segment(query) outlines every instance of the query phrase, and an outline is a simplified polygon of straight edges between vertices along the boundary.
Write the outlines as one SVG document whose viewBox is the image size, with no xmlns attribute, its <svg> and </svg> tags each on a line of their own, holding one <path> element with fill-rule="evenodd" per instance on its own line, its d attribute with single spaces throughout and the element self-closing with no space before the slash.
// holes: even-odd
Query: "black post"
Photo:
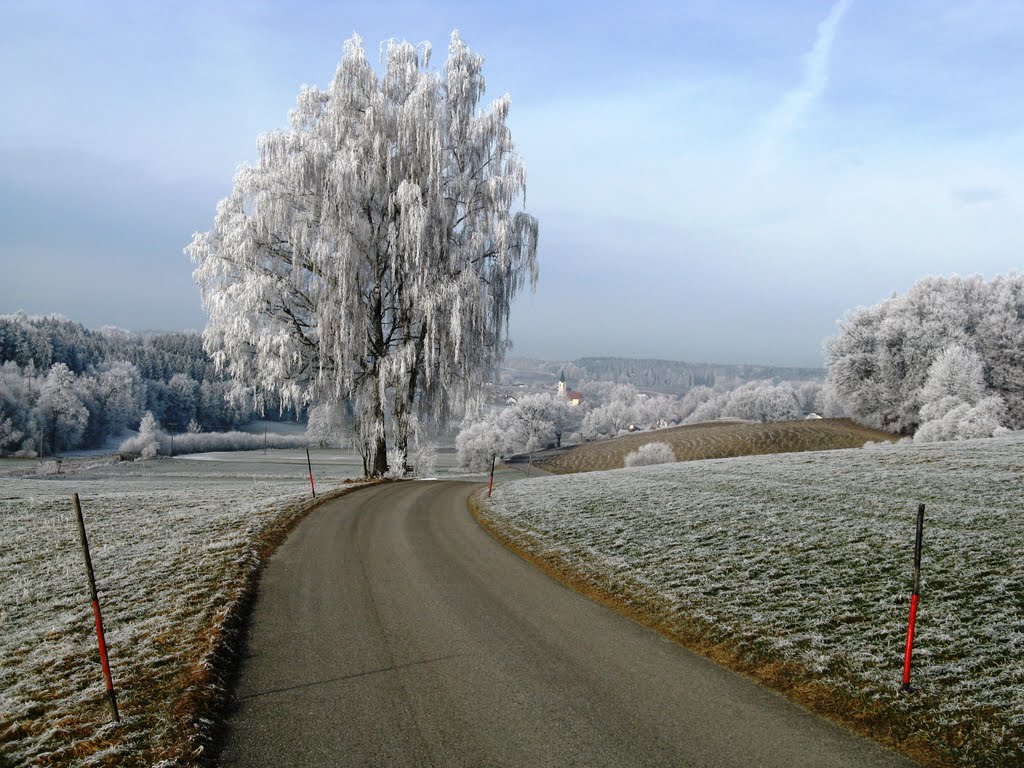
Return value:
<svg viewBox="0 0 1024 768">
<path fill-rule="evenodd" d="M 495 466 L 496 458 L 496 454 L 492 454 L 492 459 L 490 471 L 490 477 L 488 491 L 488 498 L 490 498 L 492 492 Z"/>
<path fill-rule="evenodd" d="M 308 448 L 306 450 L 307 459 L 307 463 L 309 471 L 309 477 L 311 488 L 313 498 L 316 498 L 314 482 L 310 456 Z"/>
<path fill-rule="evenodd" d="M 925 504 L 919 504 L 916 523 L 916 533 L 914 555 L 914 574 L 904 660 L 901 691 L 907 693 L 911 692 L 911 664 L 913 644 L 914 639 L 919 597 L 920 574 Z"/>
<path fill-rule="evenodd" d="M 94 574 L 79 496 L 76 492 L 72 497 L 75 506 L 78 526 L 89 583 L 94 620 L 97 635 L 101 664 L 108 698 L 114 722 L 120 722 L 115 692 L 113 686 L 106 645 Z"/>
</svg>

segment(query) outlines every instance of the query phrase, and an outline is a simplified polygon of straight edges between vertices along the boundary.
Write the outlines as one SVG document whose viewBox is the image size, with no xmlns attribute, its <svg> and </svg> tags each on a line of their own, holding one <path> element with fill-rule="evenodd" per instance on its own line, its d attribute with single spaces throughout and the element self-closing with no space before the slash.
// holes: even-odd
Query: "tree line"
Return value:
<svg viewBox="0 0 1024 768">
<path fill-rule="evenodd" d="M 110 327 L 93 330 L 59 315 L 31 316 L 22 313 L 0 316 L 0 455 L 47 455 L 75 449 L 99 447 L 130 429 L 137 429 L 146 411 L 173 432 L 221 430 L 249 422 L 256 414 L 251 399 L 240 397 L 236 385 L 216 370 L 197 332 L 138 333 Z M 269 418 L 296 418 L 295 412 L 273 401 L 264 404 Z"/>
</svg>

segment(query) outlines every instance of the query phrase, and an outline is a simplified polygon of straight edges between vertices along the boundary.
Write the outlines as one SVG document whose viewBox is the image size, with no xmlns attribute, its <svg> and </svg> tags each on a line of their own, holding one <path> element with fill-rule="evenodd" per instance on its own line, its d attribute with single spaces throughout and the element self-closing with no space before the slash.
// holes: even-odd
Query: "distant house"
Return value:
<svg viewBox="0 0 1024 768">
<path fill-rule="evenodd" d="M 560 377 L 558 387 L 558 393 L 567 399 L 570 406 L 574 407 L 579 405 L 584 398 L 583 393 L 573 390 L 567 390 L 564 372 L 562 370 Z"/>
</svg>

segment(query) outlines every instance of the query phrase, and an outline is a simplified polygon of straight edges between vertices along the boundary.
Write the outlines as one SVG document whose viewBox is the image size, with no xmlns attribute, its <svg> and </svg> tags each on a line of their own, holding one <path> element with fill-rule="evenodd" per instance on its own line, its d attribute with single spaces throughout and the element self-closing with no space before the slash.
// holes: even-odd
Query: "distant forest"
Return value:
<svg viewBox="0 0 1024 768">
<path fill-rule="evenodd" d="M 770 366 L 764 365 L 695 363 L 654 359 L 634 359 L 614 357 L 584 357 L 567 364 L 537 363 L 557 375 L 559 365 L 570 381 L 608 381 L 632 385 L 640 389 L 649 389 L 682 394 L 697 386 L 732 388 L 751 381 L 769 381 L 776 383 L 787 381 L 823 381 L 825 376 L 824 368 Z"/>
<path fill-rule="evenodd" d="M 201 335 L 194 332 L 139 333 L 109 327 L 94 331 L 61 316 L 31 316 L 21 313 L 0 316 L 0 454 L 43 455 L 81 448 L 97 447 L 137 426 L 147 410 L 169 431 L 218 431 L 244 424 L 256 417 L 294 421 L 296 414 L 274 402 L 265 403 L 265 415 L 256 413 L 250 401 L 231 399 L 232 382 L 218 372 L 203 348 Z"/>
</svg>

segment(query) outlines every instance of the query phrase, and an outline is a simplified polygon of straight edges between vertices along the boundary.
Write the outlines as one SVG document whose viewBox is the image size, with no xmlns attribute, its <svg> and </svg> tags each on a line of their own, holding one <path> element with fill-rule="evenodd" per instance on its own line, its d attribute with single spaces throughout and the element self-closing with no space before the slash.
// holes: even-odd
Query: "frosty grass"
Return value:
<svg viewBox="0 0 1024 768">
<path fill-rule="evenodd" d="M 668 601 L 677 613 L 707 623 L 751 658 L 797 663 L 833 687 L 906 716 L 913 729 L 952 760 L 967 765 L 1024 765 L 1024 435 L 993 439 L 699 461 L 530 480 L 499 486 L 484 511 L 536 554 L 640 585 Z M 921 598 L 914 657 L 912 697 L 898 695 L 911 587 L 915 517 L 918 503 L 926 503 Z"/>
<path fill-rule="evenodd" d="M 245 579 L 257 565 L 256 541 L 265 529 L 300 515 L 310 505 L 304 455 L 253 474 L 241 463 L 170 460 L 95 468 L 82 474 L 40 477 L 0 477 L 0 765 L 142 765 L 188 763 L 205 742 L 210 723 L 191 721 L 182 700 L 202 676 L 194 673 L 209 664 L 213 636 L 240 597 Z M 79 492 L 91 547 L 122 723 L 112 726 L 106 702 L 84 568 L 71 497 Z"/>
</svg>

